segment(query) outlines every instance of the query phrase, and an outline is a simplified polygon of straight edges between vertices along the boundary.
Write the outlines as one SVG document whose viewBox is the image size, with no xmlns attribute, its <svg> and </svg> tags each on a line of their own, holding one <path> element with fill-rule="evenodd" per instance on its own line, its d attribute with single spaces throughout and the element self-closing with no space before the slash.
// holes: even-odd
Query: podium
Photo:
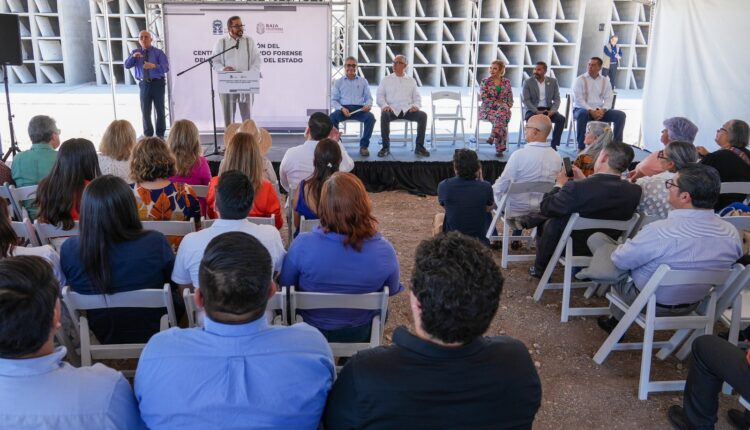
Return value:
<svg viewBox="0 0 750 430">
<path fill-rule="evenodd" d="M 258 94 L 260 91 L 260 73 L 257 71 L 220 71 L 218 74 L 218 90 L 219 94 Z"/>
</svg>

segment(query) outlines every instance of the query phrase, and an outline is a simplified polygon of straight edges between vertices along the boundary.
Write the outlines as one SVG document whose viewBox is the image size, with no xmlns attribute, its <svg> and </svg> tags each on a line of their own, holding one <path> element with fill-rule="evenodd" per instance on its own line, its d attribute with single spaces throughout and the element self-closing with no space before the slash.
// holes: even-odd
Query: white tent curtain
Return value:
<svg viewBox="0 0 750 430">
<path fill-rule="evenodd" d="M 643 116 L 642 120 L 645 146 L 650 150 L 659 150 L 662 146 L 659 139 L 663 119 L 675 116 L 686 116 L 700 128 L 694 144 L 704 146 L 711 151 L 717 148 L 714 139 L 716 130 L 728 119 L 740 119 L 750 122 L 750 49 L 747 30 L 750 14 L 750 0 L 658 0 L 656 12 L 652 28 L 653 33 L 649 51 L 643 96 Z"/>
</svg>

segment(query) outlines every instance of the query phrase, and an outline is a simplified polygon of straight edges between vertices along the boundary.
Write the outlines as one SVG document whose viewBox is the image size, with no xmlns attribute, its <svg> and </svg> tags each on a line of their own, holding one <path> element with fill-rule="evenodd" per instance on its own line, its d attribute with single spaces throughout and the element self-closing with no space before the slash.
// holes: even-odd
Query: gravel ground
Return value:
<svg viewBox="0 0 750 430">
<path fill-rule="evenodd" d="M 527 274 L 529 262 L 512 262 L 504 272 L 505 282 L 499 310 L 486 335 L 508 335 L 521 340 L 527 345 L 538 368 L 543 385 L 543 403 L 535 421 L 535 429 L 635 429 L 669 429 L 665 411 L 672 404 L 681 403 L 681 393 L 650 394 L 648 401 L 638 401 L 637 394 L 641 351 L 614 351 L 601 367 L 591 359 L 607 336 L 597 325 L 594 317 L 574 317 L 567 323 L 560 323 L 560 292 L 547 292 L 539 304 L 531 298 L 537 281 Z M 404 192 L 383 192 L 370 194 L 381 233 L 394 245 L 400 262 L 402 283 L 408 288 L 413 267 L 414 253 L 420 241 L 430 236 L 433 215 L 441 210 L 435 197 L 417 197 Z M 400 294 L 391 299 L 389 317 L 386 329 L 386 342 L 390 342 L 390 337 L 394 328 L 400 325 L 412 326 L 407 294 Z M 654 380 L 685 379 L 688 365 L 671 357 L 664 361 L 654 360 L 651 373 Z M 735 397 L 722 396 L 718 429 L 731 429 L 725 418 L 727 408 L 738 407 Z M 627 340 L 636 341 L 643 331 L 630 329 Z M 582 290 L 574 291 L 574 304 L 583 305 Z M 601 299 L 593 299 L 591 306 L 603 306 L 607 304 Z M 500 264 L 500 251 L 493 251 L 496 261 Z"/>
</svg>

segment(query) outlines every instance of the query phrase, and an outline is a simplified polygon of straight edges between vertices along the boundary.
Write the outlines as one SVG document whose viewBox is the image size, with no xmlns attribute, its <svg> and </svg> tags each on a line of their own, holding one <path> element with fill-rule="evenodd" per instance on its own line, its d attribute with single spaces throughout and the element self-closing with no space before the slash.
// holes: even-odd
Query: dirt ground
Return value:
<svg viewBox="0 0 750 430">
<path fill-rule="evenodd" d="M 521 340 L 527 345 L 536 364 L 542 381 L 543 395 L 542 406 L 536 417 L 534 429 L 670 429 L 666 414 L 668 406 L 682 402 L 681 393 L 650 394 L 648 401 L 638 401 L 637 394 L 641 351 L 616 351 L 600 366 L 591 359 L 606 337 L 605 333 L 596 325 L 595 317 L 574 317 L 567 323 L 560 323 L 560 291 L 546 292 L 540 303 L 534 302 L 532 297 L 537 281 L 528 275 L 529 262 L 511 262 L 508 269 L 503 271 L 505 282 L 499 310 L 486 335 L 507 335 Z M 394 244 L 400 263 L 402 283 L 408 288 L 413 267 L 414 253 L 420 241 L 430 236 L 433 215 L 441 210 L 435 197 L 419 197 L 403 192 L 383 192 L 370 194 L 381 233 Z M 407 294 L 399 294 L 391 299 L 385 341 L 389 343 L 392 330 L 399 325 L 412 326 Z M 663 362 L 653 358 L 652 380 L 685 379 L 688 365 L 671 356 Z M 734 396 L 722 396 L 718 429 L 732 429 L 726 420 L 726 409 L 739 407 Z M 642 332 L 632 328 L 625 339 L 637 341 Z M 582 290 L 574 290 L 573 294 L 582 305 Z M 591 305 L 606 306 L 603 299 L 593 299 Z M 492 251 L 496 261 L 500 265 L 500 251 Z"/>
</svg>

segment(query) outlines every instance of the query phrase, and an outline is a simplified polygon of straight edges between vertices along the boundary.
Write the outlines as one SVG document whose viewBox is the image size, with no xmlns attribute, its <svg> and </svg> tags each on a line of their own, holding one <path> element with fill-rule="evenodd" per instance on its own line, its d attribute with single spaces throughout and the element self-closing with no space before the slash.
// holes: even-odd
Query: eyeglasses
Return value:
<svg viewBox="0 0 750 430">
<path fill-rule="evenodd" d="M 679 185 L 671 179 L 669 179 L 665 181 L 665 188 L 668 189 L 672 188 L 673 187 L 677 187 L 679 190 Z"/>
<path fill-rule="evenodd" d="M 728 130 L 722 127 L 722 128 L 717 129 L 716 132 L 719 133 L 723 132 L 728 133 Z"/>
<path fill-rule="evenodd" d="M 356 64 L 345 64 L 345 68 L 356 68 Z"/>
<path fill-rule="evenodd" d="M 664 150 L 660 150 L 659 152 L 658 150 L 657 157 L 658 159 L 671 160 L 665 155 L 665 151 Z"/>
<path fill-rule="evenodd" d="M 399 64 L 406 65 L 406 63 L 402 61 L 394 61 L 393 64 Z"/>
<path fill-rule="evenodd" d="M 243 28 L 246 26 L 244 25 L 234 25 L 230 26 L 230 28 Z"/>
</svg>

